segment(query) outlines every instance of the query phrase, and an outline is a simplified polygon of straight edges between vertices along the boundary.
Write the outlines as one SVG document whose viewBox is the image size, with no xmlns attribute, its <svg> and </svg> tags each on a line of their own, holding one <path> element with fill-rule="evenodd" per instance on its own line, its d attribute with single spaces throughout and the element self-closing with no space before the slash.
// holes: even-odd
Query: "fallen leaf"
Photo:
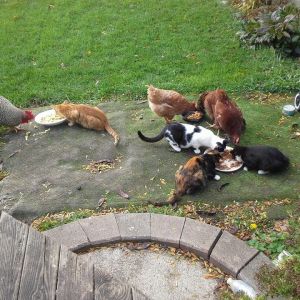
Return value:
<svg viewBox="0 0 300 300">
<path fill-rule="evenodd" d="M 99 208 L 106 202 L 106 198 L 102 197 L 104 198 L 101 198 L 99 199 L 97 208 Z"/>
<path fill-rule="evenodd" d="M 118 193 L 120 196 L 126 199 L 130 199 L 130 196 L 128 194 L 121 190 L 119 190 Z"/>
<path fill-rule="evenodd" d="M 213 273 L 209 273 L 202 276 L 204 279 L 215 279 L 220 278 L 221 275 L 219 274 Z"/>
<path fill-rule="evenodd" d="M 132 243 L 127 246 L 128 249 L 131 250 L 143 250 L 148 249 L 151 245 L 151 243 L 150 243 L 144 242 L 146 243 Z"/>
<path fill-rule="evenodd" d="M 233 235 L 234 235 L 238 232 L 238 228 L 236 226 L 232 226 L 228 228 L 228 232 L 232 234 Z"/>
<path fill-rule="evenodd" d="M 166 180 L 164 179 L 160 179 L 161 184 L 165 185 L 166 184 Z"/>
<path fill-rule="evenodd" d="M 196 210 L 196 212 L 199 216 L 206 217 L 215 216 L 217 212 L 213 211 L 212 211 Z"/>
</svg>

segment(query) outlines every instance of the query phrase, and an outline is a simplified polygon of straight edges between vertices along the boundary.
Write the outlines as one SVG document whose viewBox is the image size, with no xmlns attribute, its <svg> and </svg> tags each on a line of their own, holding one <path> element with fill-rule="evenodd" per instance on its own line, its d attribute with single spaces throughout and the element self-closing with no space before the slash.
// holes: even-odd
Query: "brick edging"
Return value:
<svg viewBox="0 0 300 300">
<path fill-rule="evenodd" d="M 111 214 L 93 217 L 72 222 L 44 232 L 45 235 L 66 246 L 73 251 L 77 251 L 84 248 L 119 242 L 135 241 L 138 242 L 151 241 L 193 252 L 197 255 L 208 260 L 223 271 L 235 277 L 243 280 L 259 291 L 255 276 L 261 266 L 266 264 L 271 266 L 272 262 L 264 255 L 257 250 L 248 246 L 245 242 L 239 239 L 228 232 L 207 224 L 188 218 L 149 213 L 129 213 L 127 214 Z"/>
</svg>

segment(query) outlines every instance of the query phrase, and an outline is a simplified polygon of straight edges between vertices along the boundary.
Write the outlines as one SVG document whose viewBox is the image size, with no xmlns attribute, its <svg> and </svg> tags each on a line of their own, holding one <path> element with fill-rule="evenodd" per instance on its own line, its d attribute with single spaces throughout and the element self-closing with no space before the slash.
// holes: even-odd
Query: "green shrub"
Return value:
<svg viewBox="0 0 300 300">
<path fill-rule="evenodd" d="M 274 11 L 264 12 L 260 12 L 256 17 L 249 19 L 246 18 L 242 20 L 243 29 L 237 33 L 241 41 L 242 41 L 253 47 L 264 46 L 272 46 L 277 50 L 290 56 L 299 57 L 300 55 L 300 11 L 295 5 L 285 5 L 277 7 Z"/>
</svg>

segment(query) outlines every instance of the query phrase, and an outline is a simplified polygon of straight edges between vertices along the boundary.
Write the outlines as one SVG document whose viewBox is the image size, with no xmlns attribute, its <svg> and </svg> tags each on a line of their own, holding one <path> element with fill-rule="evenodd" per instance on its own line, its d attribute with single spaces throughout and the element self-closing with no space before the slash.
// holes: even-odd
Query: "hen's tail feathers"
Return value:
<svg viewBox="0 0 300 300">
<path fill-rule="evenodd" d="M 153 85 L 149 84 L 151 85 L 146 85 L 147 89 L 147 93 L 149 94 L 150 92 L 154 92 L 156 89 Z"/>
<path fill-rule="evenodd" d="M 106 131 L 114 138 L 114 144 L 117 145 L 120 139 L 120 138 L 116 131 L 108 124 L 105 127 Z"/>
<path fill-rule="evenodd" d="M 205 111 L 204 102 L 206 95 L 207 97 L 208 92 L 205 92 L 200 95 L 196 105 L 196 109 L 199 111 L 203 112 L 204 113 Z"/>
<path fill-rule="evenodd" d="M 138 135 L 140 138 L 142 140 L 146 142 L 150 142 L 151 143 L 157 142 L 164 138 L 164 135 L 167 127 L 164 127 L 160 133 L 156 136 L 151 138 L 149 137 L 144 136 L 141 131 L 138 131 Z"/>
</svg>

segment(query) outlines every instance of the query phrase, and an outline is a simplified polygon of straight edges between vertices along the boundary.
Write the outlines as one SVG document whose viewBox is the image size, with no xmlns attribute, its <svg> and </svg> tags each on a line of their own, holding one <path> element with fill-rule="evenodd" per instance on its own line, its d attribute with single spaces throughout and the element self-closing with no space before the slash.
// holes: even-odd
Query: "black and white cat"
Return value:
<svg viewBox="0 0 300 300">
<path fill-rule="evenodd" d="M 247 146 L 249 147 L 241 146 L 235 146 L 233 150 L 231 151 L 236 160 L 244 162 L 244 171 L 252 170 L 256 170 L 260 175 L 268 174 L 269 173 L 282 171 L 286 169 L 289 165 L 289 159 L 281 152 L 277 148 L 269 146 L 265 146 L 261 145 L 262 146 Z"/>
<path fill-rule="evenodd" d="M 185 149 L 189 148 L 193 148 L 194 152 L 197 154 L 201 153 L 200 147 L 204 147 L 209 148 L 223 152 L 228 142 L 226 139 L 223 139 L 213 133 L 212 131 L 200 126 L 185 124 L 175 122 L 169 124 L 164 127 L 160 134 L 154 137 L 150 138 L 145 136 L 139 130 L 138 133 L 139 137 L 144 141 L 152 143 L 159 141 L 165 137 L 171 146 L 176 152 L 180 152 L 182 148 Z"/>
</svg>

